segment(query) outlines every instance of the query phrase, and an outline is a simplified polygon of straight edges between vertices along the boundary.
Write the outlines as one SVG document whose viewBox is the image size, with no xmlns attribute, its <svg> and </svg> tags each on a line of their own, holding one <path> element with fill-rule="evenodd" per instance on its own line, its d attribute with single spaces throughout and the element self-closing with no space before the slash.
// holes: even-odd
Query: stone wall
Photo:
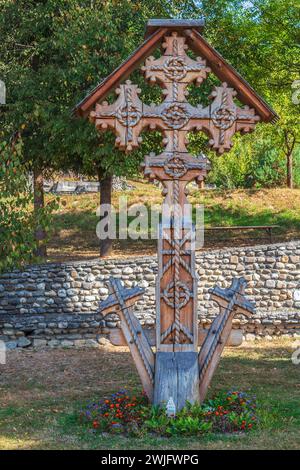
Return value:
<svg viewBox="0 0 300 470">
<path fill-rule="evenodd" d="M 135 313 L 146 327 L 152 328 L 155 323 L 155 278 L 157 271 L 156 257 L 100 260 L 29 266 L 25 270 L 2 274 L 0 278 L 0 340 L 4 340 L 8 347 L 43 346 L 48 345 L 54 347 L 60 344 L 66 347 L 77 346 L 97 346 L 97 341 L 108 335 L 109 329 L 117 326 L 117 318 L 113 317 L 104 320 L 98 312 L 98 302 L 106 297 L 108 293 L 106 283 L 110 275 L 121 278 L 127 288 L 137 284 L 146 289 L 144 297 L 135 307 Z M 196 253 L 196 261 L 199 278 L 198 299 L 199 323 L 207 329 L 218 311 L 215 304 L 209 300 L 209 289 L 218 283 L 221 287 L 229 287 L 232 277 L 244 276 L 248 282 L 247 296 L 256 302 L 257 311 L 251 320 L 239 319 L 235 321 L 234 328 L 242 327 L 247 339 L 265 336 L 270 339 L 275 335 L 300 333 L 300 241 L 281 244 L 226 249 Z"/>
</svg>

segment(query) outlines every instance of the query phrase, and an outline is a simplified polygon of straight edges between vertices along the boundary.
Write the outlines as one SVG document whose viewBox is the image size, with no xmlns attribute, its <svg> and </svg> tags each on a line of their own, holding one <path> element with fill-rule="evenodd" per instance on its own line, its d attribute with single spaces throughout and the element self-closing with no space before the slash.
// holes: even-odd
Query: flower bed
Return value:
<svg viewBox="0 0 300 470">
<path fill-rule="evenodd" d="M 150 405 L 144 393 L 133 395 L 125 390 L 121 390 L 107 398 L 95 403 L 90 403 L 80 414 L 81 422 L 86 424 L 92 432 L 101 432 L 134 436 L 142 436 L 150 433 L 162 436 L 168 436 L 179 435 L 192 436 L 208 433 L 228 433 L 249 432 L 257 426 L 258 421 L 256 400 L 245 393 L 237 391 L 231 391 L 227 393 L 220 393 L 201 405 L 189 403 L 173 417 L 168 416 L 165 408 Z"/>
</svg>

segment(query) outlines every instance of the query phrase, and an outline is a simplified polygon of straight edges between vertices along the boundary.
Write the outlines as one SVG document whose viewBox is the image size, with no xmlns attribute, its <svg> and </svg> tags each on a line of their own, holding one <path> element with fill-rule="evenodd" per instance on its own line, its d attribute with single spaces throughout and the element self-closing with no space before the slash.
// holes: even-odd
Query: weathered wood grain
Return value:
<svg viewBox="0 0 300 470">
<path fill-rule="evenodd" d="M 111 343 L 115 346 L 123 347 L 127 346 L 127 342 L 121 329 L 119 328 L 112 328 L 109 334 L 109 339 Z M 226 346 L 230 347 L 237 346 L 241 345 L 243 341 L 243 333 L 241 329 L 232 329 L 229 336 Z M 150 346 L 155 348 L 156 344 L 156 329 L 143 328 L 143 332 L 147 339 Z M 208 329 L 200 328 L 198 330 L 198 348 L 202 345 L 208 333 Z"/>
<path fill-rule="evenodd" d="M 244 278 L 234 278 L 229 289 L 223 289 L 219 287 L 215 287 L 211 293 L 212 298 L 220 305 L 220 314 L 214 319 L 199 353 L 200 398 L 201 402 L 205 399 L 208 388 L 214 373 L 220 360 L 221 355 L 228 340 L 231 331 L 233 318 L 237 314 L 241 314 L 249 316 L 254 312 L 254 305 L 244 297 L 246 282 Z"/>
<path fill-rule="evenodd" d="M 204 19 L 194 19 L 190 20 L 186 19 L 150 19 L 147 23 L 146 28 L 146 32 L 145 36 L 146 38 L 150 35 L 154 33 L 158 28 L 168 28 L 168 31 L 176 30 L 177 31 L 181 31 L 190 28 L 192 28 L 200 32 L 203 30 L 205 23 Z"/>
<path fill-rule="evenodd" d="M 109 281 L 111 293 L 107 299 L 100 303 L 100 311 L 105 314 L 111 313 L 112 310 L 117 313 L 121 321 L 121 329 L 136 366 L 144 389 L 150 401 L 153 399 L 153 389 L 155 360 L 153 352 L 146 336 L 138 320 L 133 313 L 131 309 L 132 299 L 136 299 L 143 294 L 143 290 L 137 287 L 130 289 L 125 289 L 122 285 L 120 280 L 111 277 Z"/>
<path fill-rule="evenodd" d="M 173 398 L 177 411 L 185 406 L 187 401 L 194 403 L 199 401 L 199 385 L 198 362 L 198 356 L 197 352 L 186 351 L 188 352 L 156 352 L 156 359 L 155 380 L 154 393 L 154 404 L 161 405 L 166 404 L 170 397 Z"/>
</svg>

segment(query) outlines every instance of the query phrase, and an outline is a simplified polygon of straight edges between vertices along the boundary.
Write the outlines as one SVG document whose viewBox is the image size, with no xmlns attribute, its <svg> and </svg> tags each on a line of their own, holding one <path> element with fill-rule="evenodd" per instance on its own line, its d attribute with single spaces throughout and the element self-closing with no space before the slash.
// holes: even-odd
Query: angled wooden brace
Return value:
<svg viewBox="0 0 300 470">
<path fill-rule="evenodd" d="M 121 328 L 138 371 L 143 387 L 150 401 L 152 401 L 153 395 L 154 371 L 154 354 L 148 341 L 138 320 L 131 310 L 131 306 L 142 296 L 145 290 L 138 287 L 128 289 L 124 288 L 120 280 L 112 277 L 109 278 L 110 293 L 109 298 L 99 303 L 100 310 L 105 316 L 111 313 L 117 313 L 121 321 Z"/>
<path fill-rule="evenodd" d="M 221 355 L 226 344 L 232 328 L 232 323 L 233 319 L 236 314 L 242 314 L 248 317 L 253 313 L 255 309 L 254 304 L 244 297 L 245 288 L 247 284 L 245 278 L 234 278 L 229 288 L 223 289 L 217 286 L 211 290 L 211 296 L 212 300 L 216 301 L 220 307 L 220 314 L 214 320 L 208 332 L 199 354 L 199 369 L 200 391 L 200 401 L 204 400 L 210 383 L 214 373 L 220 360 Z"/>
</svg>

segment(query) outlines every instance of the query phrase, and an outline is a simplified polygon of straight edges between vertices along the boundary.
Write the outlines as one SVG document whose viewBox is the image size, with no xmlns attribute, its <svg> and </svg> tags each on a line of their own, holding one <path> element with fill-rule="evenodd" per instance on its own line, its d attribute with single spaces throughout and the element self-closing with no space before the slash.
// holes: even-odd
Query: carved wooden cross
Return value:
<svg viewBox="0 0 300 470">
<path fill-rule="evenodd" d="M 206 65 L 206 61 L 198 57 L 196 61 L 190 58 L 186 53 L 187 46 L 185 37 L 179 37 L 177 33 L 173 31 L 172 36 L 166 37 L 162 45 L 165 50 L 164 56 L 156 60 L 152 57 L 146 58 L 146 64 L 142 68 L 145 74 L 145 78 L 151 83 L 158 82 L 162 85 L 165 98 L 161 104 L 148 106 L 137 97 L 141 90 L 128 80 L 115 91 L 119 96 L 115 103 L 110 105 L 106 102 L 96 105 L 95 109 L 89 116 L 99 130 L 113 129 L 117 136 L 115 145 L 128 152 L 139 146 L 142 140 L 140 133 L 148 126 L 151 130 L 158 128 L 165 134 L 166 154 L 175 152 L 187 153 L 186 144 L 187 132 L 194 130 L 201 130 L 207 133 L 210 137 L 209 145 L 221 153 L 231 148 L 232 144 L 231 138 L 236 131 L 250 132 L 260 118 L 255 111 L 247 106 L 240 108 L 233 102 L 237 92 L 224 82 L 221 86 L 215 87 L 210 96 L 212 103 L 205 108 L 200 104 L 194 108 L 187 100 L 188 92 L 187 88 L 193 81 L 199 86 L 211 70 Z"/>
<path fill-rule="evenodd" d="M 163 207 L 170 209 L 171 218 L 161 224 L 158 251 L 159 267 L 156 292 L 156 352 L 155 359 L 147 339 L 133 314 L 128 311 L 126 292 L 115 280 L 110 281 L 113 291 L 109 299 L 115 306 L 119 306 L 122 330 L 130 348 L 149 398 L 159 405 L 172 397 L 179 409 L 188 401 L 195 402 L 203 399 L 231 329 L 232 319 L 239 305 L 239 311 L 246 314 L 252 311 L 252 307 L 243 297 L 244 281 L 235 279 L 229 291 L 214 290 L 213 295 L 215 299 L 222 299 L 221 311 L 209 332 L 199 355 L 198 349 L 197 302 L 197 281 L 193 246 L 194 228 L 190 219 L 183 214 L 183 208 L 188 206 L 186 185 L 192 181 L 202 182 L 209 169 L 209 162 L 203 156 L 196 158 L 189 154 L 186 146 L 189 131 L 201 131 L 209 135 L 209 145 L 220 154 L 231 149 L 233 135 L 237 132 L 246 133 L 252 131 L 260 119 L 269 122 L 276 118 L 275 114 L 252 89 L 199 34 L 202 24 L 196 21 L 176 20 L 153 20 L 149 25 L 150 35 L 132 56 L 77 106 L 76 112 L 81 115 L 88 115 L 99 131 L 112 130 L 116 133 L 116 145 L 127 153 L 139 146 L 142 140 L 141 134 L 144 129 L 159 129 L 163 135 L 164 151 L 159 155 L 150 154 L 144 158 L 144 174 L 150 180 L 158 180 L 163 184 L 165 197 Z M 146 105 L 139 98 L 140 88 L 128 80 L 122 83 L 142 60 L 146 60 L 142 70 L 149 83 L 157 83 L 162 87 L 163 101 L 159 104 Z M 207 106 L 192 106 L 188 101 L 188 85 L 200 86 L 210 72 L 214 72 L 223 84 L 214 87 L 210 95 L 211 103 Z M 113 88 L 119 97 L 112 105 L 102 101 Z M 150 55 L 162 39 L 164 54 L 157 59 Z M 195 59 L 186 53 L 188 47 L 201 56 Z M 242 108 L 236 104 L 236 98 L 245 104 Z M 107 311 L 106 301 L 100 305 L 103 311 Z M 146 363 L 151 363 L 151 373 L 147 370 Z"/>
</svg>

